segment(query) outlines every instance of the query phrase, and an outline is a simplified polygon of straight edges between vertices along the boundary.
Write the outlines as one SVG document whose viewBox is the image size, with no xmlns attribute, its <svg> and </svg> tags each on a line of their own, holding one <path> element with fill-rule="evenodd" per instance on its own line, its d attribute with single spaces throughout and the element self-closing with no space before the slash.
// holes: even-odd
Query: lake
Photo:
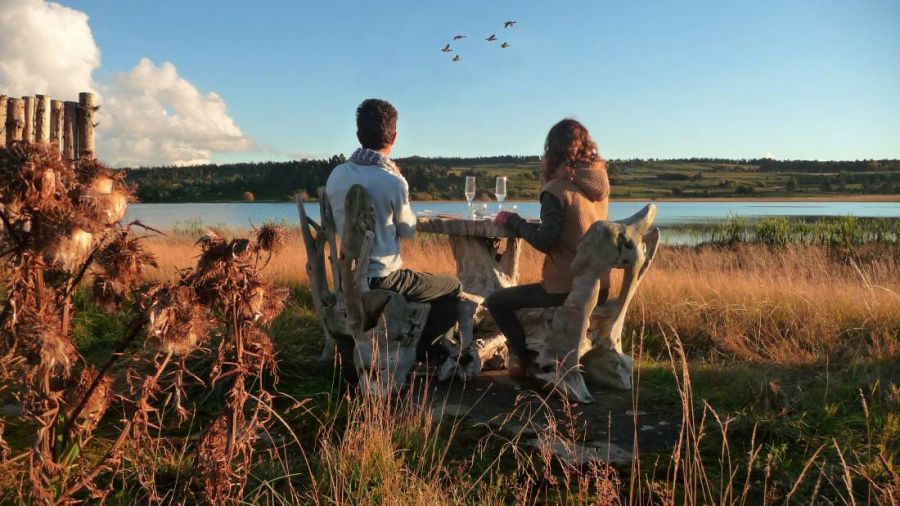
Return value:
<svg viewBox="0 0 900 506">
<path fill-rule="evenodd" d="M 815 217 L 819 216 L 900 217 L 900 202 L 820 202 L 798 201 L 741 201 L 719 202 L 677 201 L 673 202 L 655 202 L 658 208 L 656 223 L 661 225 L 700 223 L 721 220 L 732 215 L 740 215 L 751 219 L 769 216 Z M 259 225 L 268 220 L 299 221 L 295 203 L 181 203 L 133 204 L 129 206 L 126 221 L 138 219 L 150 226 L 163 229 L 171 228 L 177 224 L 199 223 L 203 225 L 233 228 L 248 228 L 252 225 Z M 463 216 L 466 212 L 466 202 L 413 202 L 412 207 L 415 212 L 457 213 Z M 648 202 L 610 202 L 610 218 L 614 220 L 627 217 L 642 208 Z M 526 217 L 539 217 L 539 204 L 535 202 L 513 202 L 504 205 L 504 209 L 509 210 L 515 205 L 519 214 Z M 317 203 L 305 204 L 308 215 L 318 221 L 319 207 Z M 488 204 L 490 214 L 497 211 L 496 201 Z"/>
</svg>

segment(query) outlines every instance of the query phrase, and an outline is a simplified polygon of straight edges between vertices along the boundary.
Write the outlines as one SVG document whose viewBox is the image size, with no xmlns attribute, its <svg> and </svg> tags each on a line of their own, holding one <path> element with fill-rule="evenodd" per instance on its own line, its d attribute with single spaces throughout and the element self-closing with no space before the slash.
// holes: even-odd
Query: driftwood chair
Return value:
<svg viewBox="0 0 900 506">
<path fill-rule="evenodd" d="M 323 188 L 318 189 L 322 225 L 306 216 L 302 197 L 298 194 L 296 198 L 304 244 L 307 254 L 307 269 L 314 306 L 326 340 L 323 358 L 332 358 L 335 346 L 340 352 L 344 374 L 357 377 L 362 393 L 381 395 L 404 384 L 417 359 L 416 349 L 430 309 L 430 304 L 407 302 L 403 296 L 392 291 L 368 289 L 366 276 L 374 234 L 375 210 L 368 192 L 361 185 L 354 185 L 348 193 L 345 203 L 345 223 L 339 246 L 332 208 Z M 480 373 L 480 358 L 472 347 L 471 315 L 477 306 L 477 301 L 464 300 L 460 307 L 462 321 L 459 340 L 449 336 L 434 344 L 444 349 L 447 358 L 438 367 L 438 379 L 443 380 L 455 374 L 464 380 Z M 326 270 L 325 245 L 329 246 L 328 262 L 331 266 L 331 288 Z"/>
<path fill-rule="evenodd" d="M 537 364 L 540 368 L 533 376 L 554 386 L 562 395 L 582 403 L 594 402 L 584 380 L 583 373 L 602 386 L 620 389 L 631 389 L 632 358 L 623 352 L 621 338 L 627 309 L 640 283 L 650 266 L 658 248 L 659 230 L 651 227 L 656 214 L 656 207 L 651 204 L 629 218 L 619 221 L 597 221 L 589 230 L 579 245 L 573 267 L 575 274 L 572 290 L 562 307 L 557 308 L 520 310 L 517 314 L 526 330 L 526 341 L 529 348 L 538 351 Z M 623 282 L 619 295 L 597 306 L 601 276 L 609 268 L 624 268 Z"/>
</svg>

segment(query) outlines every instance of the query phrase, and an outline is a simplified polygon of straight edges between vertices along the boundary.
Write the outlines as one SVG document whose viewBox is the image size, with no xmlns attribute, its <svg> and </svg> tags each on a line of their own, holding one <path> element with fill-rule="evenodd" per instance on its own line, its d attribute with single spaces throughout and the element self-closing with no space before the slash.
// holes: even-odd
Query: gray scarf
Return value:
<svg viewBox="0 0 900 506">
<path fill-rule="evenodd" d="M 400 171 L 396 164 L 389 158 L 377 151 L 365 148 L 359 148 L 354 151 L 349 160 L 351 162 L 360 165 L 377 165 L 384 168 L 390 172 L 400 175 Z"/>
</svg>

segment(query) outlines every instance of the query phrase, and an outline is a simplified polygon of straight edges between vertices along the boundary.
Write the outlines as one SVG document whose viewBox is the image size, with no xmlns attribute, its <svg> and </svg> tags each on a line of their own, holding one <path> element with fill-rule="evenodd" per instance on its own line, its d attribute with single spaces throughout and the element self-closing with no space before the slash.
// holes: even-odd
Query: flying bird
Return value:
<svg viewBox="0 0 900 506">
<path fill-rule="evenodd" d="M 446 44 L 444 48 L 441 49 L 441 51 L 446 53 L 447 52 L 452 52 L 452 49 L 451 49 L 449 44 Z"/>
<path fill-rule="evenodd" d="M 495 34 L 493 34 L 487 38 L 485 39 L 490 42 L 497 40 L 497 38 Z"/>
<path fill-rule="evenodd" d="M 456 54 L 452 59 L 452 61 L 457 62 L 461 61 L 461 59 L 460 55 Z"/>
<path fill-rule="evenodd" d="M 504 28 L 509 28 L 514 27 L 514 26 L 517 22 L 518 21 L 511 20 L 510 21 L 506 21 L 504 24 Z"/>
<path fill-rule="evenodd" d="M 458 34 L 453 37 L 453 40 L 458 40 L 462 39 L 466 37 L 466 35 L 464 35 Z"/>
<path fill-rule="evenodd" d="M 508 43 L 504 42 L 499 46 L 502 48 L 506 48 L 510 47 Z"/>
</svg>

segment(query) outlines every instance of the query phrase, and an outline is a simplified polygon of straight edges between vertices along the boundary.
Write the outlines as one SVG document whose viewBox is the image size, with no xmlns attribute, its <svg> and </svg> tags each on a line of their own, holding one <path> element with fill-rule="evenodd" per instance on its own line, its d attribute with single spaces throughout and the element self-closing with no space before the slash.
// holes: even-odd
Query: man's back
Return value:
<svg viewBox="0 0 900 506">
<path fill-rule="evenodd" d="M 409 302 L 429 303 L 430 309 L 417 348 L 417 354 L 423 359 L 427 348 L 436 339 L 452 329 L 456 322 L 462 284 L 454 277 L 437 274 L 421 273 L 402 268 L 399 238 L 414 236 L 416 220 L 410 208 L 407 183 L 394 163 L 389 157 L 397 137 L 397 111 L 389 102 L 378 99 L 366 99 L 357 109 L 357 134 L 361 147 L 352 154 L 348 162 L 340 165 L 333 170 L 326 185 L 326 194 L 332 206 L 338 233 L 342 233 L 346 216 L 345 201 L 351 187 L 357 183 L 368 191 L 375 209 L 374 241 L 370 256 L 367 282 L 370 289 L 387 290 L 401 294 Z"/>
<path fill-rule="evenodd" d="M 416 219 L 411 210 L 409 204 L 407 183 L 403 177 L 379 165 L 368 165 L 349 161 L 336 167 L 329 176 L 326 186 L 326 193 L 332 207 L 338 234 L 343 232 L 345 217 L 344 205 L 347 193 L 353 185 L 358 184 L 364 187 L 370 194 L 375 210 L 375 225 L 373 246 L 370 256 L 368 277 L 383 277 L 401 268 L 402 262 L 400 251 L 399 239 L 414 236 Z"/>
</svg>

